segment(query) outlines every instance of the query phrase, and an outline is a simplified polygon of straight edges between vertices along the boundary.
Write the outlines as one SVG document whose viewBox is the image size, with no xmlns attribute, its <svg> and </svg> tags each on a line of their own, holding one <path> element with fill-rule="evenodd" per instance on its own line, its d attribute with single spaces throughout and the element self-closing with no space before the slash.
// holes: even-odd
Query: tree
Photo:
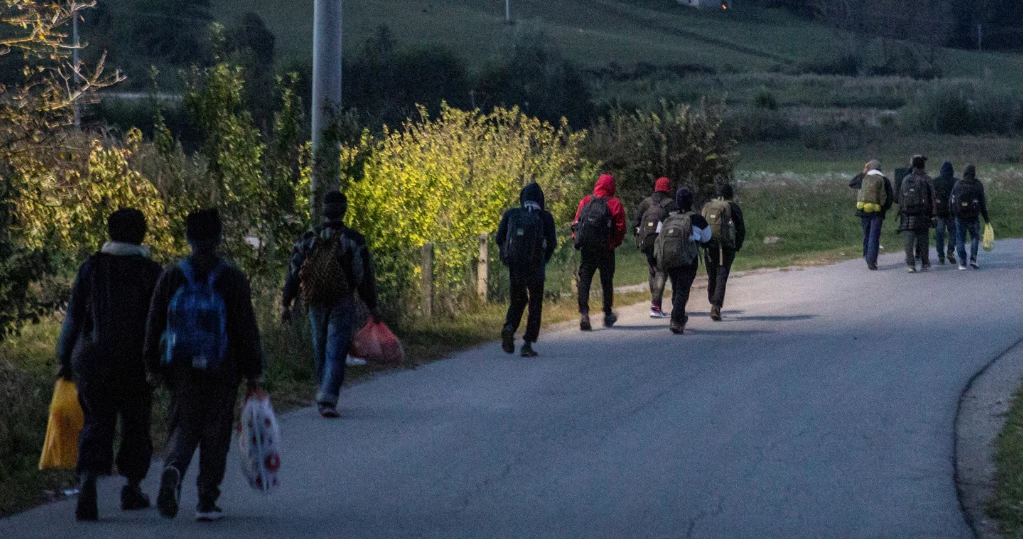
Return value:
<svg viewBox="0 0 1023 539">
<path fill-rule="evenodd" d="M 139 44 L 148 57 L 169 62 L 176 65 L 185 65 L 205 60 L 209 56 L 206 41 L 209 24 L 214 20 L 210 11 L 210 0 L 138 0 L 130 16 L 137 22 L 132 32 L 133 42 Z"/>
</svg>

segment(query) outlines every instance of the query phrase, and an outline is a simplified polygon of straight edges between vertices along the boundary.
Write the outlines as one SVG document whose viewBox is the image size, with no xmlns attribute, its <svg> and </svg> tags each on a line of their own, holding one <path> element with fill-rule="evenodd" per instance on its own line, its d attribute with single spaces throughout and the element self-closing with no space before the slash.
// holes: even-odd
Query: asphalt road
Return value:
<svg viewBox="0 0 1023 539">
<path fill-rule="evenodd" d="M 646 319 L 644 309 L 624 309 L 620 327 L 586 334 L 568 329 L 540 336 L 541 358 L 529 360 L 504 355 L 495 343 L 413 371 L 382 376 L 344 391 L 342 421 L 324 421 L 309 409 L 284 415 L 283 487 L 267 498 L 247 490 L 233 455 L 221 503 L 228 516 L 216 525 L 197 525 L 186 510 L 172 523 L 151 512 L 127 515 L 116 509 L 118 481 L 105 482 L 100 524 L 79 526 L 73 522 L 73 502 L 56 503 L 0 522 L 0 537 L 126 537 L 443 537 L 968 538 L 972 534 L 961 513 L 953 480 L 953 420 L 959 394 L 971 375 L 1023 336 L 1023 242 L 1007 241 L 981 259 L 982 271 L 959 272 L 945 265 L 928 274 L 908 275 L 896 254 L 883 257 L 881 272 L 868 272 L 860 260 L 823 268 L 745 276 L 732 282 L 725 322 L 714 324 L 706 316 L 705 292 L 697 292 L 689 334 L 672 337 L 665 322 Z M 186 481 L 183 508 L 194 504 L 194 468 Z M 155 470 L 147 490 L 155 493 Z"/>
</svg>

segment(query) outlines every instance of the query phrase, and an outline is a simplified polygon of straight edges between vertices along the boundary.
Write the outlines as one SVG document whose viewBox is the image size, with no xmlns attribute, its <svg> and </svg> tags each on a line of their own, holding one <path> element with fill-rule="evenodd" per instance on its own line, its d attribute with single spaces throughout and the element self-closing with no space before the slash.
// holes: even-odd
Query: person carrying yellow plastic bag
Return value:
<svg viewBox="0 0 1023 539">
<path fill-rule="evenodd" d="M 993 227 L 990 223 L 987 223 L 984 230 L 983 239 L 983 248 L 985 252 L 990 252 L 994 250 L 994 243 L 995 239 Z"/>
<path fill-rule="evenodd" d="M 986 251 L 993 249 L 994 234 L 990 222 L 984 185 L 977 177 L 976 167 L 968 165 L 964 168 L 963 179 L 955 184 L 950 200 L 951 211 L 956 218 L 956 243 L 959 259 L 959 271 L 967 271 L 967 264 L 974 269 L 979 269 L 978 255 L 981 239 L 981 231 L 980 218 L 988 225 L 984 232 L 984 247 Z M 966 251 L 966 237 L 970 236 L 970 253 Z"/>
<path fill-rule="evenodd" d="M 50 409 L 46 436 L 39 464 L 39 470 L 54 468 L 74 469 L 77 465 L 79 436 L 84 424 L 84 417 L 82 409 L 78 401 L 78 393 L 74 382 L 60 378 L 56 383 Z"/>
</svg>

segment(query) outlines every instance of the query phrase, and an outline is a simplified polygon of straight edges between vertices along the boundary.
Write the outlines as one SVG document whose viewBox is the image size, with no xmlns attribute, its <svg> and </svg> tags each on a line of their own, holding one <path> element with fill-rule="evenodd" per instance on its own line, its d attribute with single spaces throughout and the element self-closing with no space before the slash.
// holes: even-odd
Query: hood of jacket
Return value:
<svg viewBox="0 0 1023 539">
<path fill-rule="evenodd" d="M 952 179 L 954 175 L 954 170 L 953 166 L 951 162 L 946 161 L 942 165 L 940 169 L 939 177 L 945 179 Z"/>
<path fill-rule="evenodd" d="M 973 182 L 977 181 L 976 174 L 976 167 L 973 165 L 967 165 L 963 172 L 963 181 L 968 182 Z"/>
<path fill-rule="evenodd" d="M 596 197 L 605 198 L 614 196 L 616 192 L 616 185 L 615 178 L 609 174 L 603 174 L 597 181 L 593 192 Z"/>
<path fill-rule="evenodd" d="M 527 203 L 532 203 L 538 206 L 540 210 L 545 210 L 545 197 L 541 187 L 536 183 L 534 182 L 527 185 L 521 190 L 520 197 L 520 203 L 524 208 Z"/>
</svg>

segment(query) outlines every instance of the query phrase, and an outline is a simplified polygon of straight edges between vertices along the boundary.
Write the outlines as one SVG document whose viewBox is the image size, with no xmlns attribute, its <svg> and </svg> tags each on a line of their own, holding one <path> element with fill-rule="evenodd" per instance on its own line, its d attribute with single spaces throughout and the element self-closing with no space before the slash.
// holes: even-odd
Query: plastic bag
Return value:
<svg viewBox="0 0 1023 539">
<path fill-rule="evenodd" d="M 47 430 L 39 464 L 39 470 L 54 468 L 76 468 L 78 459 L 78 448 L 79 436 L 84 424 L 84 415 L 78 400 L 78 393 L 74 383 L 62 378 L 56 382 L 53 396 L 50 406 Z"/>
<path fill-rule="evenodd" d="M 983 237 L 983 247 L 984 251 L 989 252 L 994 251 L 994 245 L 995 239 L 993 227 L 989 222 L 985 227 Z"/>
<path fill-rule="evenodd" d="M 280 429 L 268 396 L 263 393 L 249 393 L 244 402 L 238 429 L 239 453 L 243 473 L 253 489 L 269 493 L 279 486 L 278 473 L 281 465 L 280 444 Z"/>
<path fill-rule="evenodd" d="M 364 328 L 357 332 L 353 339 L 349 352 L 351 356 L 379 364 L 392 365 L 400 365 L 404 360 L 404 350 L 399 340 L 383 322 L 377 323 L 371 319 Z"/>
</svg>

